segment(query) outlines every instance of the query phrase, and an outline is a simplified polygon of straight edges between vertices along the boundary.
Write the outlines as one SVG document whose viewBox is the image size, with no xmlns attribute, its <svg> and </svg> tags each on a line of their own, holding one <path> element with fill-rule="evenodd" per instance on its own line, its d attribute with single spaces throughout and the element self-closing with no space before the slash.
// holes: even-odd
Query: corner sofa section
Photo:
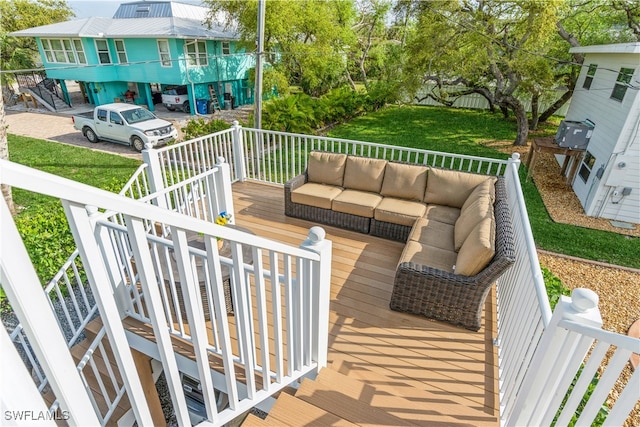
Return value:
<svg viewBox="0 0 640 427">
<path fill-rule="evenodd" d="M 395 240 L 407 242 L 398 264 L 390 305 L 392 309 L 441 320 L 473 330 L 480 329 L 482 307 L 492 284 L 515 260 L 512 233 L 504 179 L 489 176 L 349 155 L 316 151 L 311 152 L 306 172 L 285 184 L 285 215 L 290 216 Z"/>
</svg>

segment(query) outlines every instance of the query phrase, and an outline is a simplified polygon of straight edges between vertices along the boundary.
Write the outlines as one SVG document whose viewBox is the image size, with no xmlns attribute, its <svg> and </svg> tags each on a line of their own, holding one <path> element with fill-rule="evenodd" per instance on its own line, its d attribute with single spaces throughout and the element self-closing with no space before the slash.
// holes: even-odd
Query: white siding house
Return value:
<svg viewBox="0 0 640 427">
<path fill-rule="evenodd" d="M 565 120 L 582 122 L 588 120 L 596 124 L 572 185 L 587 215 L 632 223 L 640 223 L 640 43 L 625 43 L 621 44 L 588 46 L 572 48 L 569 52 L 585 54 L 585 61 Z"/>
</svg>

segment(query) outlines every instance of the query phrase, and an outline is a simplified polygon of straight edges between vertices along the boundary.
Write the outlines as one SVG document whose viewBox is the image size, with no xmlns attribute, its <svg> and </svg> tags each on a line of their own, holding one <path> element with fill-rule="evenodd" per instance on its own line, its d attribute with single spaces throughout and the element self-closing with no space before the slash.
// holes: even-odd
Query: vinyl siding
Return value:
<svg viewBox="0 0 640 427">
<path fill-rule="evenodd" d="M 628 88 L 622 102 L 610 97 L 621 67 L 636 69 L 632 81 L 640 81 L 640 54 L 611 54 L 593 53 L 587 54 L 566 119 L 578 121 L 592 120 L 596 125 L 587 150 L 597 159 L 592 174 L 602 165 L 606 168 L 602 179 L 594 181 L 594 186 L 589 190 L 592 194 L 585 208 L 586 214 L 636 223 L 640 222 L 640 153 L 639 142 L 640 98 L 636 89 Z M 589 64 L 597 64 L 598 68 L 589 90 L 582 88 Z M 616 190 L 621 193 L 624 186 L 633 188 L 631 195 L 616 203 L 619 197 L 612 199 L 612 193 Z M 627 166 L 622 170 L 615 166 L 620 162 L 615 159 L 625 153 L 624 159 Z M 577 177 L 573 188 L 584 184 Z M 610 187 L 607 182 L 623 184 Z"/>
</svg>

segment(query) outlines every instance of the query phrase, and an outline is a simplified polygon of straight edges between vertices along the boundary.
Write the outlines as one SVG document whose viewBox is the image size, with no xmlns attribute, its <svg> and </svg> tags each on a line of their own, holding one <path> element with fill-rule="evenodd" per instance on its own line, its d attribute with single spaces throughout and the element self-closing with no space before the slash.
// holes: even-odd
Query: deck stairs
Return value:
<svg viewBox="0 0 640 427">
<path fill-rule="evenodd" d="M 467 424 L 446 414 L 457 408 L 442 408 L 453 403 L 432 391 L 412 386 L 403 381 L 394 381 L 392 372 L 376 370 L 375 365 L 369 369 L 351 361 L 351 356 L 345 354 L 335 356 L 329 366 L 322 369 L 316 379 L 306 378 L 294 387 L 288 387 L 277 393 L 275 402 L 268 412 L 249 412 L 240 425 L 238 421 L 231 424 L 251 427 L 272 426 L 328 425 L 345 426 L 402 425 L 412 426 L 465 425 L 495 425 L 494 421 L 488 419 L 484 423 L 478 416 L 478 412 L 474 410 L 467 414 L 474 423 Z M 150 325 L 128 317 L 123 320 L 125 328 L 154 419 L 158 417 L 157 425 L 164 425 L 164 417 L 157 392 L 153 385 L 157 379 L 159 372 L 154 373 L 151 367 L 156 347 L 152 329 Z M 87 366 L 83 371 L 86 380 L 99 406 L 103 409 L 107 406 L 102 397 L 105 391 L 112 399 L 117 392 L 109 375 L 115 373 L 118 389 L 123 385 L 108 342 L 105 336 L 101 341 L 102 347 L 93 354 L 94 367 Z M 102 320 L 98 317 L 88 324 L 85 330 L 86 339 L 72 347 L 71 352 L 76 362 L 80 362 L 102 328 Z M 190 343 L 174 337 L 174 349 L 180 356 L 178 360 L 182 372 L 196 374 L 195 362 Z M 125 393 L 110 419 L 115 422 L 130 413 L 131 406 Z M 213 377 L 221 368 L 221 362 L 214 356 L 210 356 L 210 363 Z M 44 395 L 48 404 L 52 404 L 56 397 L 48 390 Z M 461 404 L 458 410 L 463 411 L 470 409 Z M 266 418 L 260 418 L 256 413 L 266 413 Z"/>
<path fill-rule="evenodd" d="M 449 416 L 441 414 L 438 410 L 427 410 L 421 402 L 443 400 L 429 391 L 406 387 L 406 383 L 397 388 L 395 381 L 390 377 L 368 370 L 358 369 L 359 374 L 352 370 L 346 362 L 337 358 L 329 367 L 323 368 L 315 379 L 304 379 L 297 390 L 280 393 L 274 405 L 264 419 L 252 413 L 247 416 L 242 425 L 246 427 L 320 425 L 351 426 L 364 426 L 381 425 L 408 426 L 471 425 Z"/>
</svg>

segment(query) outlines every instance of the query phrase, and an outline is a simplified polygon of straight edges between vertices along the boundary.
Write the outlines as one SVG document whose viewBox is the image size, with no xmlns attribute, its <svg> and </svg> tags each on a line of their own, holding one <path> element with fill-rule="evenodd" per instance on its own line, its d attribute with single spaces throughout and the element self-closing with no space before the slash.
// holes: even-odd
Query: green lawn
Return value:
<svg viewBox="0 0 640 427">
<path fill-rule="evenodd" d="M 114 192 L 118 192 L 133 174 L 141 162 L 137 160 L 68 145 L 9 134 L 8 139 L 10 160 L 37 169 Z M 46 283 L 53 277 L 75 249 L 75 244 L 72 237 L 61 205 L 58 199 L 22 190 L 14 187 L 12 193 L 17 209 L 16 224 L 42 283 Z"/>
<path fill-rule="evenodd" d="M 507 158 L 506 154 L 500 152 L 491 146 L 503 141 L 507 143 L 515 139 L 516 125 L 514 120 L 505 121 L 500 114 L 492 114 L 484 111 L 410 106 L 388 108 L 353 120 L 331 130 L 330 136 L 351 139 L 463 154 L 497 158 Z M 534 184 L 530 182 L 522 184 L 533 233 L 537 246 L 550 251 L 629 267 L 640 268 L 640 239 L 624 236 L 619 234 L 556 223 L 551 219 Z M 537 135 L 554 135 L 559 121 L 549 124 L 544 124 Z M 523 182 L 525 166 L 521 166 L 521 182 Z"/>
</svg>

